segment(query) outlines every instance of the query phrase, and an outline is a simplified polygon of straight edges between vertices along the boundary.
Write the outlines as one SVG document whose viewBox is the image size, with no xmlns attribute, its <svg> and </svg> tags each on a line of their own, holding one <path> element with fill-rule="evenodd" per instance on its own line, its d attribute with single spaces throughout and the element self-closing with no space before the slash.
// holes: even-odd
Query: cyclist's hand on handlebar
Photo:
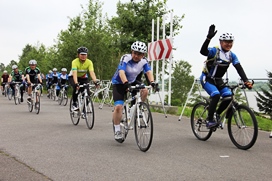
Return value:
<svg viewBox="0 0 272 181">
<path fill-rule="evenodd" d="M 124 86 L 125 91 L 129 91 L 131 89 L 131 85 L 127 82 L 126 83 L 125 81 Z"/>
<path fill-rule="evenodd" d="M 212 39 L 215 35 L 217 32 L 217 30 L 215 30 L 215 26 L 213 23 L 209 28 L 208 34 L 207 37 L 208 39 Z"/>
<path fill-rule="evenodd" d="M 154 91 L 157 92 L 160 90 L 158 85 L 159 84 L 155 82 L 151 82 L 151 85 Z"/>
<path fill-rule="evenodd" d="M 93 81 L 96 87 L 96 88 L 100 86 L 100 80 L 97 79 L 96 81 Z"/>
<path fill-rule="evenodd" d="M 77 83 L 73 86 L 78 90 L 79 90 L 79 84 Z"/>
<path fill-rule="evenodd" d="M 244 85 L 249 89 L 252 89 L 253 88 L 253 84 L 251 82 L 247 81 L 243 83 L 245 84 Z"/>
</svg>

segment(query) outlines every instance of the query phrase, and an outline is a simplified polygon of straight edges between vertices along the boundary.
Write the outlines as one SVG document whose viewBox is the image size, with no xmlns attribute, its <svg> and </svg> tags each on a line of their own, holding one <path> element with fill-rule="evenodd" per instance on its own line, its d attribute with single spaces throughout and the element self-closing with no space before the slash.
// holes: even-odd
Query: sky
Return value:
<svg viewBox="0 0 272 181">
<path fill-rule="evenodd" d="M 184 13 L 185 17 L 181 23 L 183 27 L 178 35 L 174 37 L 173 47 L 177 49 L 173 52 L 174 60 L 183 60 L 189 62 L 192 66 L 192 74 L 197 78 L 200 76 L 204 61 L 206 58 L 199 53 L 202 45 L 205 39 L 210 25 L 214 23 L 218 31 L 214 38 L 210 41 L 210 46 L 218 46 L 219 42 L 218 37 L 225 32 L 231 32 L 235 37 L 235 41 L 232 50 L 237 56 L 248 77 L 252 79 L 263 78 L 267 78 L 267 71 L 272 71 L 272 60 L 270 56 L 272 35 L 272 22 L 271 24 L 272 13 L 271 9 L 272 5 L 272 0 L 230 0 L 226 1 L 210 0 L 167 0 L 167 9 L 173 9 L 173 15 L 182 16 Z M 0 0 L 0 62 L 6 65 L 12 60 L 18 61 L 23 49 L 27 44 L 36 45 L 41 43 L 48 47 L 52 46 L 61 30 L 66 30 L 69 23 L 69 17 L 73 18 L 79 14 L 82 10 L 81 5 L 86 6 L 90 0 L 13 0 Z M 103 8 L 103 14 L 107 13 L 108 17 L 116 15 L 116 5 L 119 0 L 99 0 L 104 3 Z M 229 67 L 228 76 L 230 80 L 237 80 L 239 76 L 233 66 Z M 121 2 L 130 2 L 130 0 L 121 0 Z"/>
</svg>

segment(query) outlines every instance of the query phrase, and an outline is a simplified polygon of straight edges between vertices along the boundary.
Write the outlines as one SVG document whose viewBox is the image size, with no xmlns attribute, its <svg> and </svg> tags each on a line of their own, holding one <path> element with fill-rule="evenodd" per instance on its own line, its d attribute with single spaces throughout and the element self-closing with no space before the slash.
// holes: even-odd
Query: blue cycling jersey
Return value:
<svg viewBox="0 0 272 181">
<path fill-rule="evenodd" d="M 123 84 L 119 75 L 119 70 L 124 70 L 125 72 L 125 74 L 129 83 L 133 83 L 136 79 L 139 74 L 143 71 L 145 73 L 151 70 L 151 68 L 149 65 L 148 61 L 145 57 L 143 58 L 138 62 L 134 62 L 132 59 L 132 55 L 130 54 L 126 54 L 122 56 L 120 62 L 116 71 L 112 78 L 112 84 Z"/>
</svg>

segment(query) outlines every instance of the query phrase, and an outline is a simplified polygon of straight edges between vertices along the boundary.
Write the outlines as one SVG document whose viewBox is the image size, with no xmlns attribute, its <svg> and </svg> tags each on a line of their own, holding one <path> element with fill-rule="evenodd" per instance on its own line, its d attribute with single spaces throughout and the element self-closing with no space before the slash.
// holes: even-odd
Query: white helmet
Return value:
<svg viewBox="0 0 272 181">
<path fill-rule="evenodd" d="M 147 47 L 145 43 L 143 42 L 138 41 L 134 42 L 131 46 L 131 50 L 143 53 L 146 53 L 147 51 Z"/>
<path fill-rule="evenodd" d="M 7 70 L 4 70 L 3 73 L 7 73 Z"/>
<path fill-rule="evenodd" d="M 62 68 L 61 71 L 63 72 L 67 72 L 67 69 L 66 68 Z"/>
<path fill-rule="evenodd" d="M 36 65 L 37 63 L 37 61 L 35 60 L 30 60 L 29 63 L 31 65 Z"/>
<path fill-rule="evenodd" d="M 234 40 L 234 35 L 233 37 L 232 33 L 224 33 L 220 36 L 219 40 Z"/>
<path fill-rule="evenodd" d="M 12 68 L 13 70 L 18 68 L 18 66 L 17 65 L 13 65 Z"/>
<path fill-rule="evenodd" d="M 53 73 L 52 72 L 52 70 L 49 70 L 49 74 Z"/>
<path fill-rule="evenodd" d="M 52 68 L 53 72 L 58 70 L 56 69 L 58 68 L 53 68 L 53 70 Z"/>
</svg>

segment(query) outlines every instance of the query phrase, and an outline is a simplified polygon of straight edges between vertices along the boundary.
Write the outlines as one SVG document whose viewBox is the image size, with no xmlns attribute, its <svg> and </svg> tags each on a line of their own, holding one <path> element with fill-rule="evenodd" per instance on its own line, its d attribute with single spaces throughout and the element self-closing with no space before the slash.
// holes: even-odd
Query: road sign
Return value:
<svg viewBox="0 0 272 181">
<path fill-rule="evenodd" d="M 148 43 L 148 58 L 151 62 L 151 60 L 155 60 L 166 59 L 171 58 L 172 54 L 172 43 L 171 39 L 162 39 L 164 40 L 159 40 L 154 42 Z"/>
</svg>

